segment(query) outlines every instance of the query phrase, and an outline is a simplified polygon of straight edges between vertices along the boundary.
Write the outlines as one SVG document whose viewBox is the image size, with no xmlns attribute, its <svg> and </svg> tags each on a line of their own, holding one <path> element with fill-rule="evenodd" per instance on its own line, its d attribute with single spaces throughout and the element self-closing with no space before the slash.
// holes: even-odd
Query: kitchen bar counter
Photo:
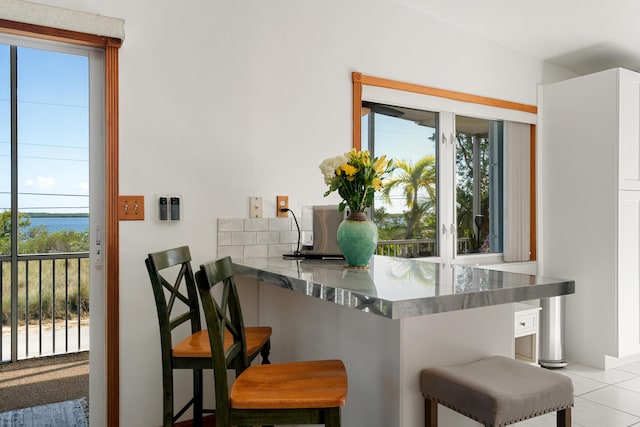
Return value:
<svg viewBox="0 0 640 427">
<path fill-rule="evenodd" d="M 284 260 L 280 258 L 254 258 L 234 260 L 236 274 L 256 279 L 262 282 L 307 295 L 389 318 L 395 319 L 524 301 L 575 293 L 574 281 L 484 269 L 467 265 L 442 264 L 423 259 L 409 259 L 374 256 L 369 269 L 363 270 L 346 269 L 343 260 Z"/>
<path fill-rule="evenodd" d="M 444 366 L 465 363 L 490 355 L 515 356 L 514 302 L 574 293 L 574 281 L 489 270 L 470 266 L 441 264 L 424 259 L 405 259 L 374 256 L 370 270 L 345 270 L 345 262 L 334 260 L 284 260 L 280 258 L 250 258 L 233 260 L 246 325 L 268 325 L 273 327 L 271 361 L 276 362 L 340 358 L 346 365 L 349 381 L 348 401 L 342 411 L 342 425 L 348 427 L 422 427 L 424 423 L 424 401 L 420 394 L 419 375 L 421 369 L 432 366 Z M 478 426 L 475 422 L 443 407 L 439 412 L 439 425 L 462 427 Z"/>
</svg>

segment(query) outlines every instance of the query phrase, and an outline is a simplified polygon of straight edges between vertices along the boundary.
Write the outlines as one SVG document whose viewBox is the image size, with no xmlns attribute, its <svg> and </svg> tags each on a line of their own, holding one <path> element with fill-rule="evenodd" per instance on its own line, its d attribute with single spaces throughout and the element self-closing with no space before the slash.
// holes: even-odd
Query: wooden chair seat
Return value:
<svg viewBox="0 0 640 427">
<path fill-rule="evenodd" d="M 310 361 L 251 366 L 246 369 L 236 380 L 232 386 L 230 397 L 231 408 L 240 409 L 286 409 L 342 407 L 345 403 L 347 392 L 347 375 L 343 362 L 339 360 Z"/>
<path fill-rule="evenodd" d="M 341 427 L 341 407 L 345 405 L 347 392 L 347 372 L 341 360 L 322 360 L 253 366 L 249 364 L 247 330 L 244 326 L 238 291 L 235 283 L 232 263 L 229 256 L 216 261 L 201 265 L 195 276 L 207 326 L 209 343 L 212 355 L 210 359 L 213 370 L 216 406 L 216 427 L 240 426 L 320 424 L 326 427 Z M 232 367 L 236 369 L 236 380 L 230 385 L 226 370 Z"/>
<path fill-rule="evenodd" d="M 209 338 L 207 330 L 202 330 L 187 337 L 178 343 L 173 349 L 173 357 L 179 357 L 206 358 L 211 358 L 211 352 Z M 271 337 L 272 331 L 272 327 L 246 327 L 245 331 L 247 347 L 247 352 L 250 358 L 253 355 L 257 355 Z M 225 331 L 224 344 L 226 352 L 233 343 L 233 337 L 229 332 Z"/>
</svg>

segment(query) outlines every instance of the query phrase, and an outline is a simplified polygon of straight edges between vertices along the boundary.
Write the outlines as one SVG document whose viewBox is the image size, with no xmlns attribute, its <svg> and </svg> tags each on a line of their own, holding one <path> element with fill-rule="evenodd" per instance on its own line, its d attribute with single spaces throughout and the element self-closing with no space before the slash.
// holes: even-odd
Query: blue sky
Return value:
<svg viewBox="0 0 640 427">
<path fill-rule="evenodd" d="M 385 154 L 388 159 L 401 160 L 413 163 L 427 155 L 435 155 L 435 142 L 429 139 L 434 135 L 434 128 L 418 125 L 412 121 L 376 114 L 375 121 L 376 133 L 375 148 L 375 156 Z M 400 213 L 406 210 L 401 188 L 391 192 L 392 205 L 384 204 L 376 193 L 375 208 L 384 206 L 387 212 L 394 213 Z M 364 149 L 368 137 L 366 121 L 362 122 L 362 140 Z"/>
<path fill-rule="evenodd" d="M 18 48 L 18 171 L 19 211 L 24 212 L 88 212 L 88 148 L 89 134 L 88 119 L 89 115 L 88 100 L 88 57 L 26 48 Z M 0 45 L 0 210 L 8 209 L 10 205 L 10 105 L 9 45 Z"/>
</svg>

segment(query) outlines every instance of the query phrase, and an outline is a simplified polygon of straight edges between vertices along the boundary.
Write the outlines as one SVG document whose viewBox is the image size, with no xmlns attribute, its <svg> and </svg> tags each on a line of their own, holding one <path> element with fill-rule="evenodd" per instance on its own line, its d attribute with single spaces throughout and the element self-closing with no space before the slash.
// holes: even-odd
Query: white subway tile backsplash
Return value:
<svg viewBox="0 0 640 427">
<path fill-rule="evenodd" d="M 228 246 L 232 244 L 232 241 L 231 232 L 218 232 L 218 245 L 221 246 Z"/>
<path fill-rule="evenodd" d="M 273 257 L 280 256 L 285 253 L 292 253 L 294 249 L 293 250 L 292 245 L 288 244 L 281 244 L 279 245 L 269 245 L 269 251 L 268 255 L 269 257 Z"/>
<path fill-rule="evenodd" d="M 269 252 L 269 245 L 256 245 L 254 246 L 244 246 L 244 257 L 247 258 L 263 257 L 267 257 Z"/>
<path fill-rule="evenodd" d="M 297 230 L 293 231 L 280 231 L 279 234 L 280 240 L 279 238 L 280 243 L 297 243 L 298 238 L 298 234 Z"/>
<path fill-rule="evenodd" d="M 218 231 L 244 231 L 244 219 L 240 218 L 241 219 L 227 218 L 218 218 Z"/>
<path fill-rule="evenodd" d="M 269 231 L 269 223 L 268 218 L 248 218 L 244 220 L 244 231 Z"/>
<path fill-rule="evenodd" d="M 218 257 L 230 256 L 234 258 L 253 257 L 267 257 L 280 256 L 285 253 L 292 253 L 297 246 L 298 233 L 293 218 L 220 218 L 217 220 L 218 226 Z"/>
<path fill-rule="evenodd" d="M 243 258 L 244 255 L 243 250 L 244 250 L 243 246 L 218 246 L 218 250 L 217 257 L 222 258 L 228 256 L 235 258 Z"/>
<path fill-rule="evenodd" d="M 271 244 L 278 244 L 280 243 L 280 239 L 279 232 L 275 231 L 270 231 L 266 232 L 257 232 L 257 244 L 261 245 L 262 244 L 270 245 Z"/>
<path fill-rule="evenodd" d="M 291 230 L 292 228 L 293 220 L 290 218 L 269 218 L 269 231 L 274 231 Z"/>
<path fill-rule="evenodd" d="M 241 231 L 243 232 L 231 232 L 232 240 L 232 245 L 257 245 L 257 232 L 247 232 Z"/>
</svg>

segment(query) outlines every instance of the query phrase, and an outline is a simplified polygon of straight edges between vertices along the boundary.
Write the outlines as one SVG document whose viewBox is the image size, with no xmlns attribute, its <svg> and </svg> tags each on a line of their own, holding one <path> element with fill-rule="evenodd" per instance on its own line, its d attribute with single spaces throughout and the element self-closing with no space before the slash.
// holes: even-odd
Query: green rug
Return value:
<svg viewBox="0 0 640 427">
<path fill-rule="evenodd" d="M 51 404 L 37 406 L 0 413 L 0 427 L 88 427 L 88 404 L 86 399 L 80 399 L 72 400 Z"/>
</svg>

